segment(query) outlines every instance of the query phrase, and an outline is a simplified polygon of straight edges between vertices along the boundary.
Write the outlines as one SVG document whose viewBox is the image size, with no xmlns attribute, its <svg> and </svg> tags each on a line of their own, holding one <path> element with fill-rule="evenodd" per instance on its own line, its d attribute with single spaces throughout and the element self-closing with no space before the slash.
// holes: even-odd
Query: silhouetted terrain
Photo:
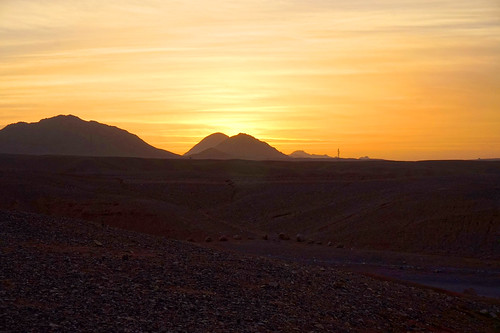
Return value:
<svg viewBox="0 0 500 333">
<path fill-rule="evenodd" d="M 332 157 L 325 154 L 323 155 L 314 154 L 310 154 L 302 150 L 299 150 L 292 152 L 289 156 L 293 158 L 306 159 L 304 158 L 311 159 L 331 159 Z"/>
<path fill-rule="evenodd" d="M 191 150 L 199 151 L 198 153 L 190 154 L 189 157 L 193 159 L 231 159 L 254 160 L 283 160 L 288 158 L 288 156 L 280 152 L 275 148 L 271 146 L 267 143 L 259 140 L 247 134 L 241 133 L 235 136 L 227 138 L 216 145 L 208 145 L 207 142 L 212 143 L 215 141 L 211 139 L 214 134 L 204 139 Z M 218 135 L 215 140 L 220 140 L 222 136 Z M 204 150 L 199 149 L 199 147 L 208 147 Z"/>
<path fill-rule="evenodd" d="M 500 185 L 500 162 L 466 161 L 393 162 L 379 161 L 333 163 L 326 161 L 270 161 L 163 159 L 104 157 L 0 155 L 0 317 L 1 329 L 8 331 L 169 331 L 270 332 L 274 331 L 357 332 L 423 331 L 494 332 L 500 328 L 499 282 L 500 266 L 499 219 Z"/>
<path fill-rule="evenodd" d="M 214 133 L 210 135 L 201 140 L 199 143 L 192 147 L 189 151 L 184 154 L 184 156 L 187 156 L 200 153 L 211 148 L 213 148 L 222 142 L 229 138 L 230 137 L 222 133 Z"/>
<path fill-rule="evenodd" d="M 179 158 L 176 154 L 156 148 L 148 144 L 135 135 L 116 127 L 106 125 L 93 121 L 85 121 L 75 116 L 70 115 L 66 116 L 61 115 L 52 118 L 44 119 L 36 123 L 26 123 L 22 122 L 9 125 L 0 131 L 0 153 L 39 155 L 101 156 L 113 156 L 155 158 Z"/>
<path fill-rule="evenodd" d="M 11 124 L 0 130 L 0 154 L 51 155 L 109 157 L 169 158 L 169 159 L 182 157 L 171 152 L 153 147 L 142 140 L 136 135 L 119 128 L 99 123 L 95 121 L 85 121 L 73 115 L 61 115 L 43 120 L 36 123 L 28 123 L 22 122 Z M 338 160 L 325 155 L 308 154 L 303 151 L 296 151 L 289 156 L 282 153 L 265 142 L 243 133 L 230 137 L 222 133 L 215 133 L 206 137 L 183 155 L 191 159 L 224 160 L 238 159 L 245 160 L 286 160 L 292 157 L 296 160 L 305 159 L 321 159 Z"/>
<path fill-rule="evenodd" d="M 16 156 L 3 155 L 0 159 L 0 208 L 25 210 L 53 215 L 75 217 L 145 232 L 156 233 L 179 238 L 194 237 L 200 240 L 209 235 L 240 233 L 257 236 L 267 233 L 303 234 L 306 238 L 356 248 L 479 256 L 500 257 L 499 227 L 500 177 L 500 164 L 496 162 L 466 161 L 394 162 L 345 162 L 341 163 L 319 162 L 154 160 L 121 158 L 54 157 Z"/>
</svg>

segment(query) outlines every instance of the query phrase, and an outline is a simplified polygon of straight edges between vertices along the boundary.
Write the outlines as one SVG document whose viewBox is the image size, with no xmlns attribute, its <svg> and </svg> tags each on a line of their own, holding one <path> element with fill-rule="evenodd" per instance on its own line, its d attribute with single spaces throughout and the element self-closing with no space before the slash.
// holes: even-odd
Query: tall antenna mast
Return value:
<svg viewBox="0 0 500 333">
<path fill-rule="evenodd" d="M 338 155 L 337 157 L 339 160 L 340 156 L 340 150 L 338 147 Z"/>
</svg>

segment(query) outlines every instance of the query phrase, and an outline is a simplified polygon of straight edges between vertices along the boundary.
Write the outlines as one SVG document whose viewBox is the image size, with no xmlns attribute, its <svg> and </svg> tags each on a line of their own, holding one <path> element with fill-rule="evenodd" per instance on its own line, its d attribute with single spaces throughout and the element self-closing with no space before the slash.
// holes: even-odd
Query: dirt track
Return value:
<svg viewBox="0 0 500 333">
<path fill-rule="evenodd" d="M 325 244 L 314 244 L 298 243 L 293 240 L 285 241 L 276 239 L 265 241 L 261 240 L 241 241 L 231 240 L 227 242 L 218 242 L 212 243 L 214 248 L 233 251 L 239 253 L 251 254 L 262 257 L 272 258 L 304 264 L 317 264 L 360 273 L 385 279 L 392 279 L 403 283 L 407 282 L 422 286 L 460 294 L 466 293 L 500 299 L 500 262 L 496 260 L 486 260 L 436 255 L 425 255 L 413 253 L 367 250 L 361 250 L 330 247 Z"/>
</svg>

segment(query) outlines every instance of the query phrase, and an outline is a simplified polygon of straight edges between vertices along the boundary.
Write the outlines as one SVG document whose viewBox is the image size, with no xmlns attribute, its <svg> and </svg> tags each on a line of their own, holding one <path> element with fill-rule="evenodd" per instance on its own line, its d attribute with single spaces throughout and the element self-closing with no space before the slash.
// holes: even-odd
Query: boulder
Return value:
<svg viewBox="0 0 500 333">
<path fill-rule="evenodd" d="M 280 240 L 289 240 L 290 238 L 287 234 L 283 233 L 279 233 L 278 237 L 279 237 Z"/>
</svg>

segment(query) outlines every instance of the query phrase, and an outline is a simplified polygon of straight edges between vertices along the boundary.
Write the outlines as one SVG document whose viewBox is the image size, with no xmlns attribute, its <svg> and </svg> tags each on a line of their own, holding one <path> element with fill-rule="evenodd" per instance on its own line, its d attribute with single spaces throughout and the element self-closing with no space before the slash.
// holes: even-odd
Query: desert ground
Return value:
<svg viewBox="0 0 500 333">
<path fill-rule="evenodd" d="M 69 331 L 74 330 L 175 331 L 374 331 L 494 332 L 500 329 L 500 217 L 500 161 L 434 161 L 412 162 L 369 161 L 326 162 L 322 161 L 229 161 L 0 155 L 1 286 L 0 325 L 3 331 Z"/>
</svg>

